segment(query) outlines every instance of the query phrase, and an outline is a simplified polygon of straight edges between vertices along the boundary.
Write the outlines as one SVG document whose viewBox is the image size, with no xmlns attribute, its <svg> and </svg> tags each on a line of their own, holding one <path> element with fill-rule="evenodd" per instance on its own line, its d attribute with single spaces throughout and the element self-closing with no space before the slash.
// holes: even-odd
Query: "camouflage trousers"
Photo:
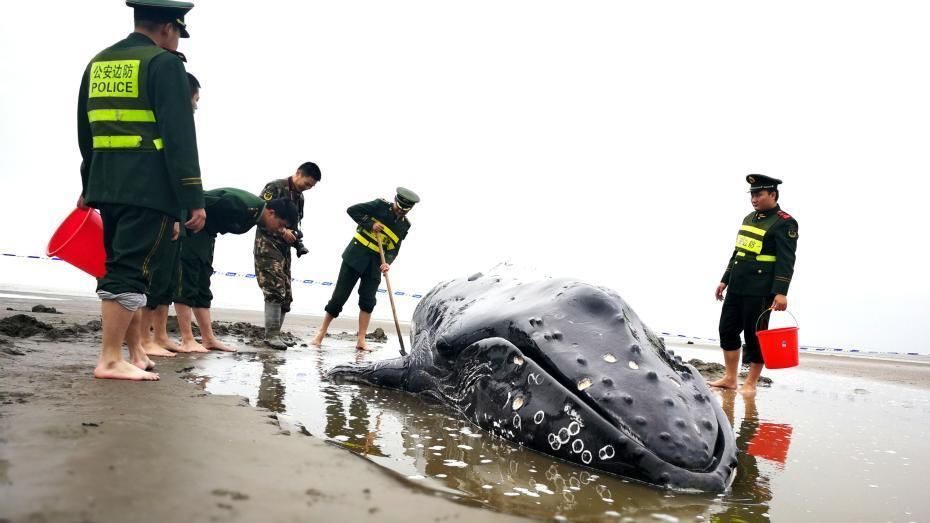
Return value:
<svg viewBox="0 0 930 523">
<path fill-rule="evenodd" d="M 282 312 L 289 312 L 292 301 L 291 278 L 291 261 L 290 252 L 286 255 L 271 256 L 261 255 L 255 255 L 255 273 L 258 284 L 263 293 L 265 302 L 281 304 Z"/>
</svg>

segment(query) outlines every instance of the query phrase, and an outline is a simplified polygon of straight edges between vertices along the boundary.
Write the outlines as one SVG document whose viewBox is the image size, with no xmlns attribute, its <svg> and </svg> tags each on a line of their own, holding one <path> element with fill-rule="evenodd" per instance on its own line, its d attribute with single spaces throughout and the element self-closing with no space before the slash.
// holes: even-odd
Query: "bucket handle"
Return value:
<svg viewBox="0 0 930 523">
<path fill-rule="evenodd" d="M 764 315 L 767 313 L 770 313 L 775 310 L 771 307 L 769 307 L 759 315 L 755 324 L 755 330 L 758 334 L 759 330 L 759 323 Z M 792 313 L 786 309 L 783 311 L 786 312 L 791 316 L 795 323 L 795 326 L 799 326 L 799 323 Z"/>
</svg>

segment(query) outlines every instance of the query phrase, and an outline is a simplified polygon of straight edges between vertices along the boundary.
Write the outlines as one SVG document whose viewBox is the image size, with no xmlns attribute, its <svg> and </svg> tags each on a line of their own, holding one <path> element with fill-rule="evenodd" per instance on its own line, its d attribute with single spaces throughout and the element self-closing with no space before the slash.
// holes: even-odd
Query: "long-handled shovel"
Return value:
<svg viewBox="0 0 930 523">
<path fill-rule="evenodd" d="M 395 325 L 400 345 L 400 352 L 402 356 L 406 355 L 404 343 L 400 328 L 395 305 L 392 288 L 388 275 L 384 272 L 384 276 L 386 283 L 394 320 Z M 382 264 L 386 264 L 385 256 L 383 250 L 381 233 L 379 232 L 377 236 L 379 247 L 379 252 Z"/>
</svg>

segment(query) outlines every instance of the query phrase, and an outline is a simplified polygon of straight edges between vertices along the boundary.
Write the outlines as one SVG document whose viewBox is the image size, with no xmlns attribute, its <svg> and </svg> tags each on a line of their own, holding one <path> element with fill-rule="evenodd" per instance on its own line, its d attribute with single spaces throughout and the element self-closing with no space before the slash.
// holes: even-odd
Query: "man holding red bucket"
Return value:
<svg viewBox="0 0 930 523">
<path fill-rule="evenodd" d="M 780 180 L 759 174 L 750 174 L 745 178 L 750 185 L 751 202 L 754 210 L 745 217 L 739 230 L 736 245 L 725 272 L 715 291 L 716 300 L 723 302 L 719 326 L 720 345 L 724 352 L 726 370 L 724 377 L 708 384 L 714 387 L 737 389 L 737 373 L 740 361 L 740 332 L 745 339 L 744 359 L 751 367 L 740 391 L 745 394 L 755 393 L 757 381 L 761 373 L 764 362 L 756 334 L 756 324 L 763 312 L 770 308 L 778 311 L 787 310 L 787 295 L 794 269 L 798 236 L 798 222 L 778 206 Z M 762 318 L 761 328 L 767 328 L 767 318 Z"/>
<path fill-rule="evenodd" d="M 101 210 L 107 273 L 98 280 L 97 292 L 102 300 L 103 337 L 101 354 L 93 375 L 98 378 L 140 380 L 157 380 L 159 375 L 143 370 L 150 362 L 144 354 L 131 354 L 132 364 L 122 358 L 121 347 L 131 322 L 138 321 L 138 309 L 145 305 L 152 275 L 160 264 L 171 261 L 171 235 L 174 221 L 189 217 L 184 226 L 194 231 L 202 230 L 206 217 L 187 73 L 180 58 L 170 52 L 177 49 L 179 38 L 189 38 L 183 16 L 194 7 L 192 3 L 167 0 L 126 0 L 134 10 L 135 32 L 93 57 L 85 70 L 79 93 L 78 110 L 78 141 L 83 160 L 81 168 L 82 192 L 78 207 L 88 205 Z"/>
</svg>

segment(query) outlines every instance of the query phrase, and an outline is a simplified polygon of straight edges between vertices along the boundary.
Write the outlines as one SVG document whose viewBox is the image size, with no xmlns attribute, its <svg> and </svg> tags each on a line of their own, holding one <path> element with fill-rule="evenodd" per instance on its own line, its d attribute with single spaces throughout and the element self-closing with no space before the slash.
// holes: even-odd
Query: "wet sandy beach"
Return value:
<svg viewBox="0 0 930 523">
<path fill-rule="evenodd" d="M 904 361 L 803 354 L 800 368 L 763 373 L 775 380 L 751 401 L 729 391 L 716 394 L 737 431 L 740 470 L 731 492 L 720 496 L 664 492 L 565 463 L 487 435 L 441 406 L 395 391 L 325 381 L 323 372 L 339 362 L 397 357 L 396 339 L 373 345 L 373 353 L 356 353 L 352 338 L 331 337 L 322 350 L 299 345 L 284 353 L 249 346 L 234 335 L 224 338 L 238 345 L 240 353 L 185 356 L 158 360 L 162 382 L 147 384 L 106 382 L 90 377 L 100 335 L 91 329 L 51 341 L 40 333 L 29 338 L 0 337 L 0 390 L 0 521 L 302 521 L 311 520 L 384 521 L 517 520 L 526 519 L 584 521 L 930 521 L 922 475 L 930 454 L 930 444 L 923 435 L 930 429 L 930 367 L 925 358 Z M 54 306 L 65 314 L 26 313 L 54 326 L 84 325 L 98 317 L 97 301 L 74 298 L 58 301 L 0 298 L 2 318 L 25 311 L 38 303 Z M 308 341 L 318 320 L 290 315 L 284 329 Z M 689 345 L 672 347 L 686 359 L 722 360 L 718 349 Z M 261 322 L 258 313 L 216 310 L 216 320 Z"/>
</svg>

